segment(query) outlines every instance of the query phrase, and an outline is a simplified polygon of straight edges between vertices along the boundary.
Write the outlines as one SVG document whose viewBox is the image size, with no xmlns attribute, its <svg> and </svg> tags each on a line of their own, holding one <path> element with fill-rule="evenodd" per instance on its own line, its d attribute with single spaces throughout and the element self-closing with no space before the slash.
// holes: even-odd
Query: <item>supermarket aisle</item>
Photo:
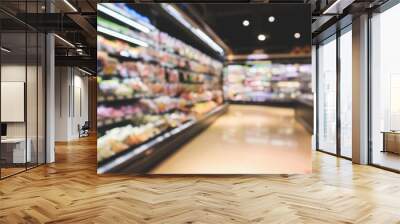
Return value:
<svg viewBox="0 0 400 224">
<path fill-rule="evenodd" d="M 167 174 L 241 174 L 286 173 L 311 173 L 311 137 L 294 118 L 294 111 L 290 109 L 261 106 L 245 106 L 231 105 L 228 112 L 206 130 L 167 159 L 150 172 L 156 174 L 160 173 Z"/>
</svg>

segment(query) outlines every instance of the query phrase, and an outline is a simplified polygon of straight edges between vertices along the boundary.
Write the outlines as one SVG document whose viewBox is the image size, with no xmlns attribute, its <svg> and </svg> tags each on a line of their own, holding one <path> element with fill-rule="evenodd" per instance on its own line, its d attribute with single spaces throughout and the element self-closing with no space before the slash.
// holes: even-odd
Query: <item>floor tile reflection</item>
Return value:
<svg viewBox="0 0 400 224">
<path fill-rule="evenodd" d="M 180 149 L 157 167 L 151 172 L 157 174 L 259 174 L 282 173 L 311 173 L 311 136 L 294 120 L 294 112 L 292 109 L 260 106 L 241 106 L 233 105 L 225 115 L 221 117 L 205 131 Z"/>
</svg>

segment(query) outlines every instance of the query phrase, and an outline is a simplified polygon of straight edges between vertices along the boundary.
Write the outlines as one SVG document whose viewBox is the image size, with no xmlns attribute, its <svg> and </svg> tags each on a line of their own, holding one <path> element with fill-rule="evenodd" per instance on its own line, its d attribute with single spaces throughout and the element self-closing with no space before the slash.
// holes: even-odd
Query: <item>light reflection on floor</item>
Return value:
<svg viewBox="0 0 400 224">
<path fill-rule="evenodd" d="M 220 118 L 210 127 L 204 132 L 183 147 L 153 170 L 152 173 L 161 174 L 258 174 L 281 173 L 311 173 L 311 136 L 294 120 L 294 111 L 291 109 L 261 106 L 230 106 L 229 112 Z"/>
</svg>

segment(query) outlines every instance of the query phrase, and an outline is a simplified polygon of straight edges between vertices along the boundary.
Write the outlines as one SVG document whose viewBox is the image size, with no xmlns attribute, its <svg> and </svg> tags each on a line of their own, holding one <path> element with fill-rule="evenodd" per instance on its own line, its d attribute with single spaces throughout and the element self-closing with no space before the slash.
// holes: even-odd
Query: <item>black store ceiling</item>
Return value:
<svg viewBox="0 0 400 224">
<path fill-rule="evenodd" d="M 251 53 L 255 50 L 260 49 L 267 53 L 286 53 L 297 47 L 311 46 L 311 15 L 310 6 L 306 4 L 232 4 L 188 4 L 182 3 L 178 6 L 190 16 L 198 20 L 202 20 L 232 49 L 234 54 L 247 54 Z M 265 34 L 268 38 L 264 41 L 259 41 L 256 37 L 260 34 Z M 246 27 L 241 24 L 246 18 L 251 23 Z M 295 39 L 293 35 L 297 32 L 301 34 L 300 39 Z M 268 22 L 270 16 L 276 17 L 274 22 Z"/>
<path fill-rule="evenodd" d="M 311 14 L 309 5 L 303 4 L 299 4 L 300 0 L 293 0 L 293 2 L 288 0 L 291 4 L 236 3 L 225 4 L 207 3 L 176 3 L 185 13 L 200 24 L 205 23 L 224 41 L 226 45 L 232 49 L 234 54 L 247 54 L 251 53 L 255 50 L 260 49 L 268 53 L 284 53 L 289 52 L 295 47 L 309 46 L 311 42 Z M 172 18 L 161 9 L 158 4 L 132 4 L 133 7 L 139 9 L 145 15 L 155 19 L 154 23 L 165 31 L 210 54 L 216 54 L 206 46 L 200 41 L 193 37 L 191 33 L 181 26 Z M 38 24 L 34 24 L 35 20 L 28 19 L 27 22 L 37 27 L 51 27 L 51 29 L 61 29 L 56 25 L 62 23 L 61 32 L 65 32 L 65 37 L 72 42 L 82 42 L 79 33 L 88 36 L 77 23 L 67 16 L 64 15 L 61 19 L 55 20 L 57 24 L 53 24 L 46 22 Z M 95 1 L 84 0 L 82 1 L 71 1 L 80 12 L 80 16 L 84 18 L 94 27 L 96 18 L 94 8 Z M 20 9 L 19 5 L 15 5 L 15 1 L 1 0 L 1 7 L 13 8 L 18 18 L 18 11 L 25 11 Z M 265 41 L 261 42 L 256 37 L 260 34 L 264 34 L 268 37 Z M 40 0 L 36 4 L 34 8 L 41 15 Z M 245 19 L 250 20 L 250 26 L 244 27 L 241 22 Z M 275 16 L 275 22 L 271 23 L 267 21 L 269 16 Z M 301 39 L 295 39 L 293 35 L 298 31 L 301 35 Z M 64 6 L 60 1 L 56 1 L 58 7 Z M 87 40 L 89 46 L 94 45 Z M 281 2 L 276 0 L 268 2 Z M 38 14 L 32 16 L 38 17 Z M 44 13 L 43 16 L 49 16 Z"/>
</svg>

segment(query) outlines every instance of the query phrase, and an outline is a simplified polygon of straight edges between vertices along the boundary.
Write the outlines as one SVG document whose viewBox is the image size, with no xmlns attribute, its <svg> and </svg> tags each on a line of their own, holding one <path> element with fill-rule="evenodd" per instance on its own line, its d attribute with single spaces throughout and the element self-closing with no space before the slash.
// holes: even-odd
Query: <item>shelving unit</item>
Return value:
<svg viewBox="0 0 400 224">
<path fill-rule="evenodd" d="M 128 173 L 145 173 L 162 160 L 166 156 L 174 152 L 179 147 L 188 141 L 196 135 L 205 129 L 220 116 L 226 112 L 228 108 L 228 104 L 223 104 L 210 112 L 206 115 L 199 119 L 195 119 L 187 122 L 178 127 L 166 130 L 165 132 L 159 134 L 144 142 L 129 149 L 118 155 L 111 157 L 100 162 L 99 163 L 97 172 L 100 174 L 117 172 Z"/>
<path fill-rule="evenodd" d="M 157 160 L 161 159 L 160 155 L 166 155 L 162 149 L 166 141 L 172 141 L 179 132 L 179 142 L 183 142 L 193 137 L 193 131 L 187 132 L 197 126 L 204 126 L 204 121 L 209 121 L 212 117 L 220 115 L 224 111 L 221 82 L 222 68 L 222 63 L 213 59 L 179 40 L 160 31 L 150 23 L 149 19 L 140 15 L 122 3 L 109 3 L 100 5 L 98 19 L 98 121 L 98 155 L 99 173 L 111 172 L 117 167 L 126 166 L 124 159 L 129 154 L 129 163 L 151 154 L 149 150 L 158 152 Z M 135 27 L 123 25 L 119 20 L 112 17 L 108 10 L 113 11 L 117 10 L 132 21 Z M 151 161 L 146 164 L 138 165 L 135 171 L 144 169 L 143 165 L 155 164 Z"/>
<path fill-rule="evenodd" d="M 269 61 L 265 61 L 261 63 L 234 64 L 227 65 L 224 70 L 224 93 L 225 99 L 232 102 L 249 103 L 255 103 L 259 104 L 266 103 L 294 103 L 299 95 L 301 95 L 301 90 L 305 84 L 301 77 L 311 76 L 310 65 L 292 64 L 285 64 L 273 63 Z"/>
</svg>

